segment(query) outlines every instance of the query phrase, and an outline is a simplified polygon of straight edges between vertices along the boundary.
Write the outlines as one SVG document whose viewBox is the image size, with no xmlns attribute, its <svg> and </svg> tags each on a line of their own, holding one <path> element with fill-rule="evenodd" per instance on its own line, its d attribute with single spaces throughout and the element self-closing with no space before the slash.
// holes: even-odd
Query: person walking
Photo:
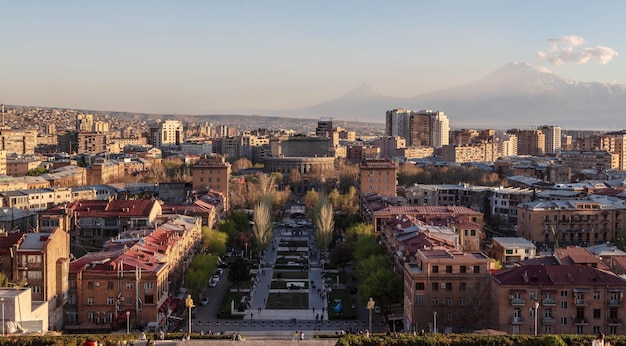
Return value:
<svg viewBox="0 0 626 346">
<path fill-rule="evenodd" d="M 592 346 L 610 346 L 610 344 L 609 342 L 604 340 L 604 335 L 601 331 L 597 336 L 592 342 Z"/>
</svg>

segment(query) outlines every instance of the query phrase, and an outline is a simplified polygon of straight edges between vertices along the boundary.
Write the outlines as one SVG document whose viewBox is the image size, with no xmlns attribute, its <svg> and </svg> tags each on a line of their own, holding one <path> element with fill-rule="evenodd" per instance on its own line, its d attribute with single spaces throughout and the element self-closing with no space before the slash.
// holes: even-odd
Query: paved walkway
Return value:
<svg viewBox="0 0 626 346">
<path fill-rule="evenodd" d="M 314 326 L 316 315 L 323 315 L 323 322 L 328 321 L 327 303 L 322 291 L 318 292 L 318 289 L 325 287 L 322 275 L 322 269 L 318 257 L 311 255 L 317 252 L 312 236 L 314 232 L 312 226 L 296 237 L 291 231 L 284 228 L 278 228 L 274 233 L 274 237 L 271 244 L 265 252 L 262 259 L 262 267 L 256 278 L 251 295 L 250 307 L 245 312 L 245 320 L 290 320 L 295 318 L 298 321 L 313 321 Z M 276 293 L 280 292 L 293 293 L 297 291 L 286 289 L 287 290 L 270 289 L 274 271 L 274 266 L 277 256 L 278 251 L 288 251 L 289 249 L 279 246 L 281 240 L 290 241 L 307 241 L 308 245 L 307 253 L 309 260 L 310 268 L 308 271 L 308 276 L 309 286 L 308 291 L 309 299 L 308 303 L 309 309 L 303 310 L 284 310 L 266 309 L 266 304 L 270 293 Z M 300 269 L 294 269 L 294 271 L 300 271 Z"/>
</svg>

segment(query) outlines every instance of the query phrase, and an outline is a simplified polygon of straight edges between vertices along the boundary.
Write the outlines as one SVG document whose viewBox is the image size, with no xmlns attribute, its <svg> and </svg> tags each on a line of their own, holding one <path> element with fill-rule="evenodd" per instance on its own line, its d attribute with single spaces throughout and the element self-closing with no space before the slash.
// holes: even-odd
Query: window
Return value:
<svg viewBox="0 0 626 346">
<path fill-rule="evenodd" d="M 448 291 L 452 291 L 452 284 L 451 282 L 447 282 L 446 284 L 445 282 L 445 290 Z"/>
<path fill-rule="evenodd" d="M 446 265 L 446 273 L 452 273 L 452 266 L 448 265 L 447 267 Z"/>
<path fill-rule="evenodd" d="M 94 319 L 94 314 L 93 312 L 89 312 L 88 315 L 88 321 L 91 323 L 93 323 Z"/>
<path fill-rule="evenodd" d="M 88 297 L 87 300 L 87 304 L 90 305 L 94 305 L 94 297 Z"/>
<path fill-rule="evenodd" d="M 133 283 L 131 282 L 126 282 L 126 289 L 128 290 L 132 290 L 133 288 Z"/>
<path fill-rule="evenodd" d="M 144 285 L 144 289 L 147 290 L 152 290 L 154 287 L 154 283 L 152 282 L 145 282 Z"/>
<path fill-rule="evenodd" d="M 439 286 L 438 282 L 433 282 L 431 286 L 432 286 L 431 290 L 434 291 L 438 291 L 439 287 Z"/>
<path fill-rule="evenodd" d="M 42 287 L 40 286 L 32 286 L 32 293 L 42 293 Z"/>
<path fill-rule="evenodd" d="M 476 236 L 476 230 L 472 229 L 471 232 L 471 236 Z"/>
<path fill-rule="evenodd" d="M 464 291 L 468 288 L 467 287 L 465 282 L 461 282 L 459 285 L 459 289 L 460 291 Z"/>
<path fill-rule="evenodd" d="M 601 298 L 601 296 L 600 291 L 594 291 L 594 299 L 596 300 L 600 300 Z"/>
<path fill-rule="evenodd" d="M 466 304 L 466 300 L 465 298 L 461 298 L 459 303 L 461 307 L 462 306 L 465 306 Z"/>
<path fill-rule="evenodd" d="M 466 273 L 467 271 L 467 267 L 463 265 L 464 266 L 460 266 L 460 272 L 462 273 Z"/>
<path fill-rule="evenodd" d="M 438 304 L 438 298 L 432 298 L 432 304 L 433 306 L 437 306 Z"/>
<path fill-rule="evenodd" d="M 42 277 L 42 272 L 40 271 L 28 271 L 27 274 L 27 278 L 30 279 L 41 279 Z"/>
<path fill-rule="evenodd" d="M 480 266 L 474 266 L 474 273 L 480 273 Z"/>
<path fill-rule="evenodd" d="M 453 301 L 452 298 L 446 298 L 446 304 L 447 306 L 451 306 L 453 305 Z"/>
<path fill-rule="evenodd" d="M 601 309 L 593 309 L 593 318 L 596 319 L 600 319 L 601 317 Z"/>
<path fill-rule="evenodd" d="M 423 300 L 424 296 L 422 295 L 416 295 L 415 298 L 415 305 L 423 305 Z"/>
<path fill-rule="evenodd" d="M 560 292 L 561 296 L 562 297 L 567 297 L 568 295 L 568 291 L 562 291 Z"/>
<path fill-rule="evenodd" d="M 567 326 L 568 321 L 568 317 L 561 317 L 560 320 L 560 325 L 563 326 Z"/>
<path fill-rule="evenodd" d="M 561 301 L 560 306 L 561 304 L 561 309 L 563 310 L 567 310 L 568 306 L 567 301 Z"/>
<path fill-rule="evenodd" d="M 439 269 L 437 265 L 433 265 L 432 268 L 431 272 L 433 273 L 437 273 L 439 272 L 438 268 Z"/>
<path fill-rule="evenodd" d="M 415 284 L 415 290 L 424 290 L 425 288 L 425 284 L 422 282 L 418 282 L 416 283 Z"/>
<path fill-rule="evenodd" d="M 529 293 L 529 296 L 530 300 L 537 300 L 537 291 L 533 290 L 532 289 Z"/>
<path fill-rule="evenodd" d="M 114 297 L 107 297 L 107 305 L 114 305 Z"/>
<path fill-rule="evenodd" d="M 107 289 L 109 290 L 113 290 L 114 288 L 114 282 L 112 281 L 108 281 L 107 284 Z"/>
</svg>

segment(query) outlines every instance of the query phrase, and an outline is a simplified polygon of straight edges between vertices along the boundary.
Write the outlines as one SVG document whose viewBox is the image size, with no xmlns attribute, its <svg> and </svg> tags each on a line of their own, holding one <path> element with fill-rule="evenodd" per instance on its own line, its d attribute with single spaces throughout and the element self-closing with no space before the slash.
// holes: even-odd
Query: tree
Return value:
<svg viewBox="0 0 626 346">
<path fill-rule="evenodd" d="M 234 161 L 231 167 L 233 172 L 237 172 L 243 169 L 246 169 L 252 167 L 252 163 L 249 159 L 245 158 L 241 158 L 235 161 Z"/>
<path fill-rule="evenodd" d="M 240 289 L 241 283 L 250 279 L 249 264 L 247 260 L 242 257 L 237 257 L 231 264 L 228 273 L 228 279 L 232 282 L 237 284 L 238 290 Z"/>
<path fill-rule="evenodd" d="M 254 208 L 254 214 L 253 218 L 254 222 L 253 228 L 253 232 L 257 241 L 257 243 L 263 250 L 268 245 L 271 240 L 272 230 L 273 232 L 273 226 L 271 214 L 271 201 L 269 196 L 265 196 L 258 201 Z"/>
<path fill-rule="evenodd" d="M 353 243 L 356 243 L 359 238 L 363 236 L 374 236 L 374 229 L 373 225 L 361 222 L 354 224 L 348 228 L 347 227 L 346 234 L 346 241 Z"/>
<path fill-rule="evenodd" d="M 333 209 L 328 199 L 325 195 L 322 195 L 319 200 L 318 204 L 315 209 L 314 216 L 314 222 L 316 230 L 315 235 L 315 240 L 317 247 L 325 252 L 328 252 L 332 238 L 334 227 Z"/>
<path fill-rule="evenodd" d="M 403 288 L 403 283 L 401 278 L 388 267 L 381 266 L 379 262 L 377 269 L 369 274 L 365 279 L 360 282 L 357 294 L 359 301 L 365 305 L 371 296 L 375 300 L 377 305 L 381 306 L 385 312 L 389 312 L 389 305 L 402 302 Z"/>
<path fill-rule="evenodd" d="M 220 256 L 226 252 L 226 247 L 228 240 L 228 234 L 224 233 L 217 230 L 211 229 L 208 227 L 202 227 L 202 238 L 203 244 L 209 253 L 215 254 Z"/>
<path fill-rule="evenodd" d="M 29 176 L 39 176 L 43 174 L 49 173 L 49 171 L 47 168 L 43 167 L 38 167 L 28 171 L 27 174 Z"/>
</svg>

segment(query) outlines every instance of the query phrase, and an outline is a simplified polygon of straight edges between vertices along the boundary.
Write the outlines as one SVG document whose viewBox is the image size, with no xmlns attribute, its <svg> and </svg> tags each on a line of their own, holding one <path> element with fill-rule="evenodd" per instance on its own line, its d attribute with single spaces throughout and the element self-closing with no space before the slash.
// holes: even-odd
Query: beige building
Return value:
<svg viewBox="0 0 626 346">
<path fill-rule="evenodd" d="M 397 179 L 396 178 L 397 166 L 388 160 L 366 160 L 361 162 L 359 169 L 359 191 L 361 195 L 375 193 L 390 196 L 396 196 Z"/>
<path fill-rule="evenodd" d="M 46 332 L 54 327 L 48 325 L 48 303 L 44 301 L 35 301 L 30 288 L 0 288 L 0 299 L 4 302 L 2 303 L 3 315 L 3 331 L 8 335 L 19 335 L 25 332 Z"/>
<path fill-rule="evenodd" d="M 221 192 L 224 198 L 224 209 L 229 210 L 229 201 L 230 187 L 229 183 L 231 171 L 231 167 L 230 163 L 226 162 L 223 157 L 216 157 L 200 160 L 191 166 L 192 182 L 192 188 L 195 190 L 207 189 Z"/>
<path fill-rule="evenodd" d="M 0 150 L 4 150 L 9 154 L 16 154 L 21 155 L 34 154 L 34 149 L 37 142 L 37 131 L 20 131 L 7 128 L 0 128 Z"/>
<path fill-rule="evenodd" d="M 609 169 L 619 169 L 620 159 L 619 154 L 610 152 L 603 150 L 599 150 L 597 151 L 562 151 L 559 156 L 564 165 L 571 167 L 574 172 L 583 170 L 592 169 L 600 172 Z"/>
<path fill-rule="evenodd" d="M 588 246 L 609 241 L 614 242 L 618 236 L 618 232 L 626 230 L 626 206 L 620 203 L 616 203 L 604 198 L 550 201 L 539 201 L 522 203 L 517 206 L 517 235 L 535 242 L 547 243 L 551 247 L 558 242 L 559 246 L 570 245 Z"/>
<path fill-rule="evenodd" d="M 485 142 L 474 144 L 461 146 L 447 145 L 442 147 L 442 161 L 465 163 L 463 162 L 495 162 L 501 154 L 498 142 Z"/>
<path fill-rule="evenodd" d="M 490 303 L 491 299 L 490 290 L 490 258 L 479 252 L 471 253 L 453 252 L 446 250 L 425 250 L 417 250 L 415 263 L 406 263 L 404 267 L 404 311 L 406 323 L 410 330 L 424 330 L 428 332 L 449 333 L 465 333 L 491 326 L 490 320 L 494 306 Z"/>
<path fill-rule="evenodd" d="M 619 158 L 618 160 L 619 164 L 619 170 L 626 170 L 626 132 L 624 129 L 623 131 L 606 133 L 600 139 L 600 149 L 608 151 L 617 154 Z"/>
</svg>

